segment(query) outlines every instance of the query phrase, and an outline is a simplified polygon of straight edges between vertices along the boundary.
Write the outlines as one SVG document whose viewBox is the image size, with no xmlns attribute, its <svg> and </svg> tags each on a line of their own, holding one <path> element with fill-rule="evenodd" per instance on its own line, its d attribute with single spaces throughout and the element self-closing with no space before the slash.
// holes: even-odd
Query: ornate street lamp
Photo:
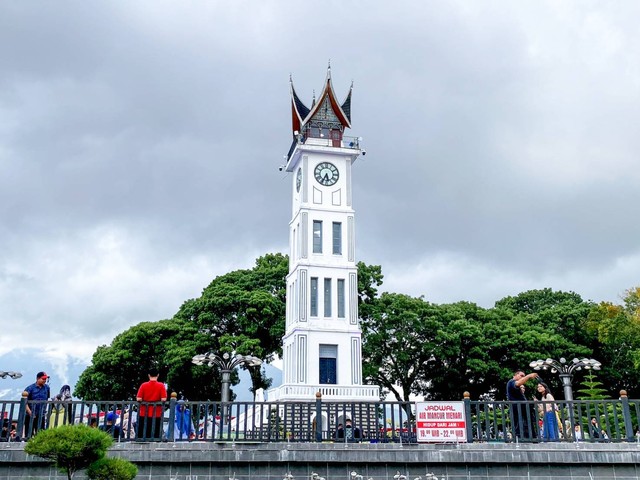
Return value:
<svg viewBox="0 0 640 480">
<path fill-rule="evenodd" d="M 231 355 L 226 352 L 221 356 L 208 352 L 209 353 L 195 355 L 192 359 L 192 363 L 199 365 L 207 365 L 211 367 L 218 367 L 220 371 L 222 379 L 222 383 L 221 402 L 224 404 L 229 402 L 230 396 L 230 377 L 233 370 L 238 366 L 245 363 L 249 366 L 258 366 L 262 364 L 261 360 L 254 356 L 237 354 Z"/>
<path fill-rule="evenodd" d="M 562 382 L 566 401 L 573 401 L 572 382 L 573 373 L 582 369 L 589 370 L 589 369 L 600 370 L 601 363 L 594 359 L 589 359 L 585 358 L 581 359 L 575 358 L 569 363 L 564 357 L 557 361 L 548 357 L 546 360 L 537 360 L 530 363 L 530 366 L 535 370 L 549 370 L 553 373 L 559 373 Z"/>
<path fill-rule="evenodd" d="M 13 379 L 17 379 L 22 377 L 22 375 L 20 372 L 8 371 L 4 371 L 0 370 L 0 378 L 4 379 L 8 377 L 12 378 Z"/>
</svg>

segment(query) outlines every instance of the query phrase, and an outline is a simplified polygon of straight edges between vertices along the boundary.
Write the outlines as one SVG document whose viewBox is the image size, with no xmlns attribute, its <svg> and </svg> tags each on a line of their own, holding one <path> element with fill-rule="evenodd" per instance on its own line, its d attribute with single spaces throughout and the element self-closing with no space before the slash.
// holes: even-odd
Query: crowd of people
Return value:
<svg viewBox="0 0 640 480">
<path fill-rule="evenodd" d="M 511 426 L 509 434 L 523 441 L 537 439 L 544 441 L 557 441 L 561 439 L 609 441 L 608 434 L 595 416 L 591 417 L 585 432 L 579 423 L 572 425 L 567 418 L 563 425 L 556 400 L 548 386 L 535 371 L 528 374 L 518 369 L 506 385 L 506 399 L 510 402 L 509 415 Z M 110 434 L 117 439 L 121 438 L 156 441 L 169 436 L 169 428 L 164 426 L 165 411 L 162 404 L 168 400 L 166 386 L 158 380 L 160 372 L 152 367 L 148 374 L 148 380 L 141 384 L 136 395 L 138 406 L 136 419 L 128 409 L 103 412 L 102 419 L 97 412 L 88 419 L 88 424 Z M 23 433 L 30 438 L 40 430 L 75 423 L 71 389 L 69 385 L 63 385 L 56 395 L 52 397 L 49 382 L 49 375 L 43 371 L 37 373 L 35 382 L 26 387 L 27 399 Z M 197 438 L 190 409 L 183 399 L 175 404 L 173 432 L 173 439 L 187 440 Z M 362 440 L 362 432 L 347 418 L 344 425 L 339 422 L 332 436 L 337 441 L 356 442 Z M 0 441 L 10 441 L 20 437 L 16 420 L 3 418 Z M 526 383 L 537 379 L 535 393 L 531 398 L 527 398 Z"/>
<path fill-rule="evenodd" d="M 86 423 L 90 426 L 104 431 L 117 439 L 123 438 L 150 441 L 157 441 L 169 436 L 169 427 L 164 425 L 164 408 L 161 404 L 167 401 L 167 392 L 165 384 L 158 381 L 159 374 L 157 370 L 152 368 L 148 374 L 148 380 L 141 384 L 135 397 L 139 403 L 136 416 L 132 418 L 132 413 L 128 407 L 121 410 L 88 413 Z M 63 385 L 58 393 L 52 396 L 49 383 L 50 377 L 45 371 L 37 373 L 35 382 L 26 387 L 26 406 L 22 432 L 18 433 L 19 423 L 16 419 L 3 418 L 0 441 L 12 441 L 25 436 L 30 438 L 42 429 L 53 428 L 69 424 L 85 422 L 85 419 L 75 418 L 75 410 L 70 385 Z M 173 435 L 175 439 L 195 439 L 195 431 L 190 411 L 185 401 L 180 399 L 175 407 Z"/>
</svg>

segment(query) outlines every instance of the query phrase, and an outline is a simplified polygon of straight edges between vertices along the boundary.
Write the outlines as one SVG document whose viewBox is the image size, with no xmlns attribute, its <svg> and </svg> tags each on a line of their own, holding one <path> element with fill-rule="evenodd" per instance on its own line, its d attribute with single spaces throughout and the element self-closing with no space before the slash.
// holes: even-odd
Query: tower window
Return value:
<svg viewBox="0 0 640 480">
<path fill-rule="evenodd" d="M 342 224 L 339 222 L 333 222 L 332 226 L 333 254 L 338 255 L 342 255 Z"/>
<path fill-rule="evenodd" d="M 310 280 L 310 316 L 314 317 L 318 317 L 318 278 L 313 276 Z"/>
<path fill-rule="evenodd" d="M 313 223 L 313 253 L 322 253 L 322 221 L 314 220 Z"/>
<path fill-rule="evenodd" d="M 332 283 L 330 278 L 324 278 L 324 317 L 331 317 L 332 314 L 331 309 L 332 300 L 331 295 L 331 283 Z"/>
<path fill-rule="evenodd" d="M 345 279 L 337 279 L 337 300 L 338 318 L 345 318 Z"/>
</svg>

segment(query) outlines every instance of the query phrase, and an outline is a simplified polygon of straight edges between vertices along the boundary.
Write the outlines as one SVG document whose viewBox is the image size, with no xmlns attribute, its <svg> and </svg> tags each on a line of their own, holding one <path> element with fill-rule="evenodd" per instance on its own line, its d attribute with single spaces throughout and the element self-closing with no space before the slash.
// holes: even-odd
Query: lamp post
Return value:
<svg viewBox="0 0 640 480">
<path fill-rule="evenodd" d="M 0 378 L 4 379 L 8 377 L 12 378 L 13 379 L 17 379 L 22 377 L 22 375 L 20 372 L 8 371 L 4 371 L 0 370 Z"/>
<path fill-rule="evenodd" d="M 211 367 L 218 367 L 220 371 L 222 379 L 221 403 L 225 404 L 229 402 L 230 394 L 230 377 L 233 370 L 238 366 L 242 364 L 246 364 L 250 366 L 258 366 L 262 364 L 261 360 L 255 356 L 236 354 L 232 355 L 226 352 L 221 356 L 208 352 L 209 353 L 195 355 L 192 359 L 192 363 L 199 365 L 207 365 Z"/>
<path fill-rule="evenodd" d="M 594 359 L 589 359 L 585 358 L 581 359 L 575 358 L 568 363 L 564 357 L 557 361 L 548 357 L 546 360 L 540 360 L 532 361 L 529 366 L 536 370 L 549 370 L 553 373 L 558 373 L 562 383 L 566 401 L 573 401 L 572 381 L 573 373 L 582 369 L 589 370 L 589 369 L 600 370 L 601 363 Z"/>
</svg>

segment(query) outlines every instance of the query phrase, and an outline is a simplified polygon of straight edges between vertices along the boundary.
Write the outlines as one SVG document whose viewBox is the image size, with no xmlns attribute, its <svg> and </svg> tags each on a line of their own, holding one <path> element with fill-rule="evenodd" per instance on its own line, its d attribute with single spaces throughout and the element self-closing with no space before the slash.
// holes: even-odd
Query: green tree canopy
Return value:
<svg viewBox="0 0 640 480">
<path fill-rule="evenodd" d="M 636 287 L 626 291 L 621 306 L 608 302 L 603 302 L 593 308 L 584 323 L 587 331 L 591 334 L 598 343 L 593 356 L 602 363 L 602 369 L 598 377 L 611 396 L 617 398 L 621 389 L 636 391 L 640 390 L 640 287 Z"/>
<path fill-rule="evenodd" d="M 487 310 L 467 302 L 441 305 L 431 304 L 423 299 L 385 293 L 361 306 L 363 337 L 364 372 L 369 379 L 391 392 L 399 399 L 407 399 L 410 393 L 433 400 L 461 398 L 464 391 L 469 391 L 473 398 L 504 398 L 505 385 L 516 369 L 524 369 L 534 359 L 572 355 L 581 356 L 589 354 L 590 348 L 574 340 L 588 337 L 580 327 L 592 306 L 575 294 L 547 290 L 526 292 L 497 302 L 495 308 Z M 558 382 L 554 377 L 547 381 Z"/>
<path fill-rule="evenodd" d="M 436 347 L 437 333 L 441 327 L 441 320 L 436 306 L 432 305 L 420 298 L 414 298 L 401 294 L 383 293 L 379 298 L 371 299 L 366 306 L 361 305 L 363 345 L 363 373 L 368 382 L 382 387 L 393 394 L 398 401 L 407 400 L 410 394 L 420 393 L 421 384 L 416 381 L 425 377 L 425 372 L 434 361 L 433 352 Z"/>
<path fill-rule="evenodd" d="M 460 398 L 465 390 L 475 398 L 504 398 L 505 385 L 516 369 L 528 369 L 529 362 L 541 358 L 595 357 L 604 364 L 598 380 L 614 395 L 621 388 L 634 389 L 640 384 L 640 288 L 629 290 L 622 305 L 585 303 L 577 293 L 545 289 L 528 291 L 498 300 L 493 308 L 485 309 L 468 302 L 439 305 L 398 293 L 377 293 L 383 279 L 381 267 L 358 262 L 358 296 L 362 330 L 364 378 L 367 382 L 379 385 L 402 401 L 415 394 L 432 400 Z M 233 271 L 215 278 L 203 291 L 200 297 L 186 300 L 172 319 L 141 323 L 116 336 L 111 345 L 98 347 L 89 366 L 82 374 L 75 391 L 83 399 L 132 399 L 151 366 L 156 366 L 171 390 L 191 400 L 220 398 L 220 377 L 217 369 L 191 364 L 191 357 L 206 352 L 251 354 L 268 361 L 280 354 L 285 325 L 285 300 L 288 257 L 281 254 L 268 254 L 257 259 L 254 268 Z M 252 390 L 270 387 L 271 381 L 261 369 L 251 367 Z M 557 375 L 542 373 L 555 392 L 562 391 Z M 234 372 L 232 384 L 238 380 Z"/>
<path fill-rule="evenodd" d="M 286 277 L 288 273 L 288 256 L 280 254 L 269 254 L 257 259 L 255 267 L 250 270 L 238 270 L 215 278 L 204 290 L 199 298 L 185 302 L 175 317 L 193 323 L 200 333 L 208 335 L 210 343 L 198 352 L 232 353 L 249 354 L 268 361 L 281 352 L 281 339 L 284 334 L 286 305 Z M 252 391 L 270 386 L 271 382 L 259 368 L 248 368 L 252 381 Z M 209 367 L 202 366 L 195 369 L 201 371 Z"/>
<path fill-rule="evenodd" d="M 75 388 L 75 394 L 80 398 L 88 400 L 134 400 L 140 384 L 148 379 L 147 375 L 151 367 L 159 368 L 160 380 L 169 383 L 170 390 L 178 392 L 189 398 L 195 395 L 215 395 L 219 390 L 215 391 L 214 378 L 215 372 L 205 370 L 197 371 L 191 368 L 191 359 L 199 348 L 207 344 L 208 336 L 200 334 L 193 323 L 177 319 L 171 319 L 155 322 L 143 322 L 128 329 L 114 338 L 110 346 L 99 346 L 92 358 L 92 363 L 80 376 Z"/>
</svg>

